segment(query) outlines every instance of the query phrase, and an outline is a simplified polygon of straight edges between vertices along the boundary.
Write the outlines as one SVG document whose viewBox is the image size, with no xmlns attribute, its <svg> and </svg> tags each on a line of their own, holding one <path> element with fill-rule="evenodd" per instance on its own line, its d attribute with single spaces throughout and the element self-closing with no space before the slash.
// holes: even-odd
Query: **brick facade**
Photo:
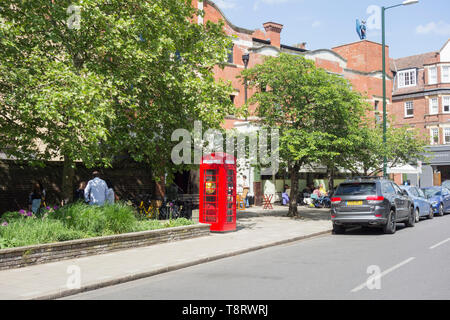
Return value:
<svg viewBox="0 0 450 320">
<path fill-rule="evenodd" d="M 430 52 L 398 59 L 391 59 L 390 67 L 395 76 L 393 87 L 393 102 L 389 113 L 395 116 L 394 126 L 399 127 L 407 125 L 417 129 L 431 146 L 450 146 L 450 39 L 440 51 Z M 445 158 L 444 153 L 436 151 L 432 153 L 432 159 L 430 163 L 434 172 L 442 171 L 442 181 L 450 178 L 449 170 L 450 162 L 439 160 Z M 415 75 L 416 79 L 413 83 L 404 82 L 404 73 Z M 432 133 L 436 133 L 436 137 L 432 137 Z"/>
<path fill-rule="evenodd" d="M 382 49 L 380 44 L 365 40 L 343 45 L 331 49 L 305 50 L 305 43 L 295 46 L 282 45 L 281 40 L 283 25 L 275 22 L 265 22 L 262 29 L 249 30 L 235 26 L 229 21 L 213 1 L 207 0 L 200 6 L 205 12 L 203 19 L 197 20 L 197 24 L 207 21 L 217 22 L 222 19 L 225 25 L 224 30 L 226 34 L 232 36 L 234 44 L 233 48 L 232 61 L 222 69 L 217 66 L 214 70 L 216 79 L 222 79 L 230 81 L 234 89 L 233 103 L 240 108 L 245 102 L 245 89 L 242 79 L 237 79 L 244 67 L 242 56 L 247 51 L 250 55 L 248 69 L 263 62 L 265 56 L 275 56 L 282 52 L 298 55 L 303 55 L 307 58 L 314 60 L 317 66 L 325 69 L 330 72 L 341 75 L 350 81 L 354 89 L 365 95 L 375 105 L 375 101 L 382 101 Z M 387 94 L 387 103 L 391 104 L 392 90 L 392 74 L 389 67 L 389 47 L 386 46 Z M 225 121 L 224 127 L 228 129 L 234 127 L 234 123 L 243 121 L 243 119 L 236 119 L 231 117 Z M 247 90 L 248 98 L 252 96 L 253 91 Z M 193 0 L 194 7 L 198 7 L 197 1 Z M 254 111 L 254 107 L 250 107 L 250 111 Z"/>
<path fill-rule="evenodd" d="M 62 176 L 62 162 L 48 162 L 45 167 L 32 167 L 13 161 L 0 161 L 0 214 L 4 212 L 28 208 L 28 196 L 31 191 L 32 182 L 41 181 L 46 191 L 47 205 L 59 205 L 62 198 L 61 186 Z M 154 190 L 154 184 L 150 170 L 146 167 L 133 163 L 117 164 L 114 168 L 104 169 L 100 169 L 103 179 L 109 179 L 114 187 L 116 194 L 123 200 L 134 199 L 140 194 L 151 194 Z M 77 164 L 74 180 L 74 191 L 80 181 L 87 181 L 91 179 L 91 174 L 94 169 L 87 169 L 81 164 Z"/>
</svg>

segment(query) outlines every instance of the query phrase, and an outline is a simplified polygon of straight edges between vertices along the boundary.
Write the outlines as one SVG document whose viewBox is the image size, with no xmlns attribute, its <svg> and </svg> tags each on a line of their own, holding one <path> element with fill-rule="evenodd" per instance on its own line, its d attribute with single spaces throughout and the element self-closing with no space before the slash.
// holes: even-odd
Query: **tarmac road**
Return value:
<svg viewBox="0 0 450 320">
<path fill-rule="evenodd" d="M 67 299 L 152 299 L 213 300 L 314 299 L 450 299 L 450 213 L 442 217 L 436 217 L 431 220 L 422 220 L 412 228 L 406 228 L 399 222 L 397 232 L 393 235 L 386 235 L 378 230 L 355 229 L 342 235 L 326 235 L 256 251 L 171 272 L 148 278 L 67 297 Z"/>
</svg>

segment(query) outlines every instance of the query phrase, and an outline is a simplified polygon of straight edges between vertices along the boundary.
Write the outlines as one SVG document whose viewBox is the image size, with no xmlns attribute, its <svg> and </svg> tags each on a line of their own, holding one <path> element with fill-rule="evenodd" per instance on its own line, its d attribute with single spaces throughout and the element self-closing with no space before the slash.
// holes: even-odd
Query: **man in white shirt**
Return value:
<svg viewBox="0 0 450 320">
<path fill-rule="evenodd" d="M 103 205 L 108 197 L 108 187 L 105 181 L 99 178 L 99 172 L 94 170 L 93 174 L 93 179 L 89 181 L 84 191 L 86 203 L 87 201 L 91 205 Z"/>
</svg>

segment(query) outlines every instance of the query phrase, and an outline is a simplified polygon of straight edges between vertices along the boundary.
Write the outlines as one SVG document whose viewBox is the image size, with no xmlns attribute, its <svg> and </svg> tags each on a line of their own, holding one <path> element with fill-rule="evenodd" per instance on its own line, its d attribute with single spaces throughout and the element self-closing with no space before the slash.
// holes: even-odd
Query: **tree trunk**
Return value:
<svg viewBox="0 0 450 320">
<path fill-rule="evenodd" d="M 332 167 L 327 169 L 328 187 L 328 194 L 334 193 L 334 168 Z"/>
<path fill-rule="evenodd" d="M 289 198 L 289 209 L 288 216 L 291 217 L 297 217 L 298 215 L 297 205 L 298 185 L 298 181 L 300 166 L 296 161 L 293 166 L 289 166 L 289 171 L 291 183 L 291 186 Z"/>
<path fill-rule="evenodd" d="M 64 205 L 73 201 L 73 184 L 75 169 L 75 164 L 73 160 L 66 156 L 64 156 L 63 168 L 62 189 L 62 199 Z"/>
</svg>

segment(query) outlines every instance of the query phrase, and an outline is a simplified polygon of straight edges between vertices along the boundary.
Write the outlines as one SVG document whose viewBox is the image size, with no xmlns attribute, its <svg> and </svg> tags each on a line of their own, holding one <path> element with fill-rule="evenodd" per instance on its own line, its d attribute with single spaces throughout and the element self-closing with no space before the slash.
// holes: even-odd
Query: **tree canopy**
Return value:
<svg viewBox="0 0 450 320">
<path fill-rule="evenodd" d="M 212 68 L 226 60 L 230 39 L 224 34 L 222 24 L 208 22 L 204 25 L 193 23 L 194 16 L 203 14 L 193 7 L 190 0 L 136 0 L 30 1 L 12 0 L 0 7 L 0 130 L 0 149 L 14 158 L 40 162 L 60 157 L 65 160 L 67 169 L 73 168 L 74 160 L 80 160 L 88 166 L 100 165 L 109 166 L 115 154 L 126 151 L 134 160 L 151 164 L 156 176 L 171 171 L 170 154 L 171 147 L 170 136 L 175 128 L 191 129 L 195 120 L 201 120 L 204 128 L 219 127 L 225 115 L 233 114 L 230 98 L 230 85 L 214 80 Z"/>
<path fill-rule="evenodd" d="M 248 80 L 250 86 L 260 90 L 250 98 L 250 103 L 256 104 L 256 113 L 261 119 L 261 125 L 273 128 L 278 128 L 280 137 L 279 150 L 280 162 L 286 166 L 289 172 L 291 181 L 291 189 L 289 215 L 297 215 L 298 174 L 301 167 L 307 164 L 321 163 L 326 159 L 332 159 L 340 155 L 350 143 L 348 139 L 349 135 L 359 123 L 361 117 L 365 112 L 363 96 L 352 90 L 347 81 L 340 76 L 328 73 L 324 70 L 316 67 L 314 62 L 303 57 L 281 53 L 279 57 L 268 57 L 264 63 L 244 72 L 242 77 Z"/>
</svg>

